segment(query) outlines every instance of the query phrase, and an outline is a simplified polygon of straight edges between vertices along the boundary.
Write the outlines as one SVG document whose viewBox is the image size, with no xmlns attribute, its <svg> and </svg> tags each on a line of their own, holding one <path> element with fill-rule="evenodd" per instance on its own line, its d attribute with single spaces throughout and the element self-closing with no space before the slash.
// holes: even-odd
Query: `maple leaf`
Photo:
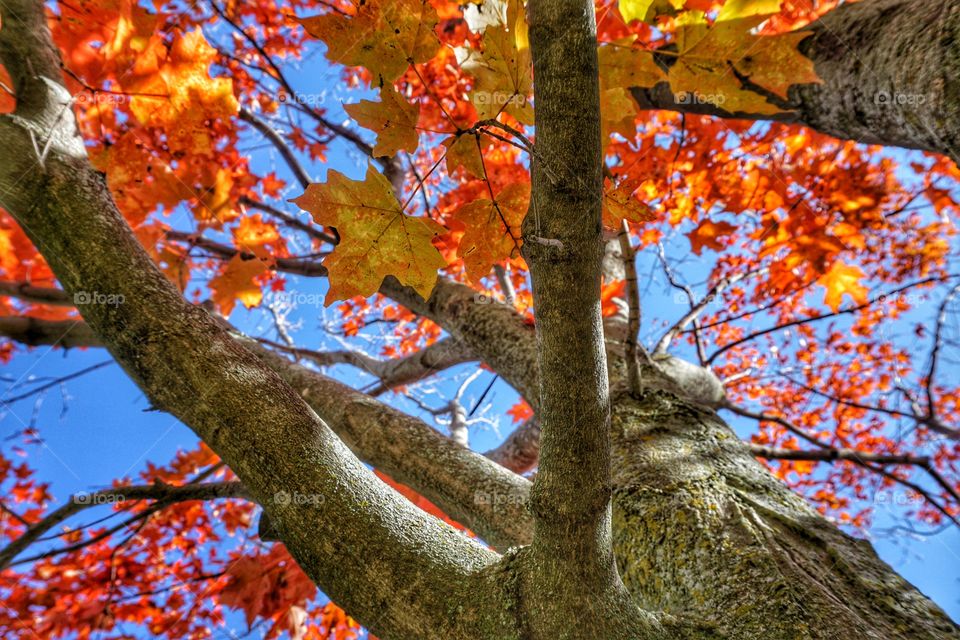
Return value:
<svg viewBox="0 0 960 640">
<path fill-rule="evenodd" d="M 612 230 L 619 230 L 624 220 L 635 223 L 649 222 L 655 219 L 654 213 L 634 196 L 643 180 L 639 177 L 633 177 L 624 180 L 618 185 L 607 185 L 604 192 L 603 203 L 603 226 Z"/>
<path fill-rule="evenodd" d="M 326 304 L 358 296 L 368 297 L 377 291 L 385 277 L 393 274 L 401 283 L 414 288 L 424 299 L 428 298 L 437 280 L 437 270 L 446 266 L 446 262 L 432 242 L 443 231 L 443 227 L 429 219 L 405 215 L 386 178 L 369 164 L 364 181 L 353 181 L 337 171 L 331 171 L 325 184 L 310 184 L 303 195 L 291 201 L 312 214 L 318 224 L 337 228 L 342 240 L 323 264 L 327 267 L 330 285 L 326 298 Z"/>
<path fill-rule="evenodd" d="M 534 414 L 532 409 L 525 400 L 521 399 L 505 412 L 510 415 L 514 424 L 518 424 L 532 418 Z"/>
<path fill-rule="evenodd" d="M 268 271 L 266 264 L 257 258 L 246 258 L 238 253 L 232 257 L 220 274 L 210 280 L 209 285 L 212 292 L 212 298 L 223 315 L 227 317 L 231 314 L 237 300 L 241 301 L 246 308 L 251 308 L 260 304 L 263 294 L 261 287 L 254 280 Z"/>
<path fill-rule="evenodd" d="M 237 112 L 239 105 L 234 95 L 231 79 L 210 77 L 209 68 L 217 56 L 217 52 L 206 41 L 201 31 L 197 30 L 175 38 L 162 66 L 153 74 L 135 79 L 123 87 L 134 94 L 130 102 L 130 109 L 140 123 L 165 130 L 169 148 L 209 156 L 214 152 L 213 136 L 210 130 L 210 120 L 216 118 L 228 119 Z"/>
<path fill-rule="evenodd" d="M 722 251 L 725 245 L 719 240 L 723 237 L 733 233 L 737 230 L 736 226 L 725 221 L 715 222 L 708 220 L 704 220 L 695 230 L 687 234 L 690 241 L 692 252 L 700 256 L 704 247 L 717 251 Z"/>
<path fill-rule="evenodd" d="M 505 26 L 488 27 L 483 34 L 483 50 L 460 50 L 460 66 L 474 77 L 475 83 L 469 97 L 481 119 L 491 119 L 505 111 L 524 124 L 533 125 L 533 107 L 528 99 L 533 89 L 531 58 L 525 23 L 521 8 L 517 9 L 512 3 L 509 11 L 513 19 L 508 18 L 508 24 L 514 24 L 513 30 Z"/>
<path fill-rule="evenodd" d="M 377 132 L 377 143 L 372 150 L 375 157 L 392 156 L 400 150 L 415 151 L 419 142 L 419 134 L 416 128 L 419 118 L 420 110 L 418 105 L 409 102 L 395 90 L 392 84 L 386 83 L 380 90 L 380 102 L 363 100 L 359 103 L 343 106 L 347 113 L 363 126 Z"/>
<path fill-rule="evenodd" d="M 601 89 L 641 87 L 651 87 L 662 81 L 667 81 L 667 76 L 654 59 L 653 53 L 633 46 L 637 35 L 632 35 L 598 47 L 598 58 Z"/>
<path fill-rule="evenodd" d="M 602 140 L 605 145 L 609 143 L 611 134 L 615 132 L 627 139 L 631 140 L 636 137 L 636 131 L 635 120 L 638 113 L 637 106 L 625 88 L 615 88 L 602 91 L 600 95 L 600 100 Z"/>
<path fill-rule="evenodd" d="M 698 11 L 688 11 L 678 21 L 676 40 L 678 51 L 676 61 L 669 71 L 670 86 L 681 102 L 691 99 L 710 103 L 730 113 L 776 114 L 783 110 L 765 99 L 761 94 L 747 90 L 742 83 L 741 77 L 786 99 L 789 85 L 820 82 L 811 61 L 797 50 L 798 43 L 808 36 L 810 32 L 799 32 L 768 36 L 754 36 L 751 32 L 770 16 L 757 15 L 720 21 L 709 26 L 703 13 Z"/>
<path fill-rule="evenodd" d="M 857 305 L 867 303 L 869 290 L 860 283 L 865 276 L 863 272 L 859 267 L 848 265 L 841 261 L 837 261 L 832 264 L 830 269 L 819 278 L 818 282 L 827 289 L 824 301 L 835 313 L 840 310 L 844 295 L 850 295 Z"/>
<path fill-rule="evenodd" d="M 653 20 L 656 16 L 673 14 L 684 6 L 684 0 L 620 0 L 618 7 L 621 15 L 625 22 L 629 23 L 635 20 L 646 21 Z"/>
<path fill-rule="evenodd" d="M 328 60 L 350 66 L 362 66 L 385 83 L 393 82 L 412 64 L 422 63 L 432 58 L 441 45 L 434 31 L 438 21 L 437 13 L 428 0 L 352 0 L 352 15 L 344 15 L 338 12 L 297 19 L 307 32 L 326 43 Z"/>
<path fill-rule="evenodd" d="M 446 166 L 448 175 L 453 175 L 458 168 L 462 167 L 466 173 L 480 179 L 485 179 L 486 177 L 480 141 L 476 134 L 464 134 L 443 140 L 443 145 L 447 148 L 446 155 Z"/>
<path fill-rule="evenodd" d="M 496 200 L 480 199 L 459 208 L 453 218 L 465 227 L 457 254 L 462 258 L 469 278 L 475 282 L 488 275 L 493 265 L 502 260 L 517 256 L 522 243 L 520 226 L 529 206 L 530 185 L 525 183 L 513 183 L 508 185 L 496 196 Z"/>
<path fill-rule="evenodd" d="M 722 21 L 755 16 L 761 16 L 768 17 L 779 12 L 783 0 L 727 0 L 724 4 L 717 17 L 717 21 Z"/>
</svg>

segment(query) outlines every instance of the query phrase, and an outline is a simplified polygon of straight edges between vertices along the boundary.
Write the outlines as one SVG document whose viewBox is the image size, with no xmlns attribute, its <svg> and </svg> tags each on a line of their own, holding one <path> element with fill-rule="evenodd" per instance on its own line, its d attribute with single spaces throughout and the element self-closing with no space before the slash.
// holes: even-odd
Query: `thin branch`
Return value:
<svg viewBox="0 0 960 640">
<path fill-rule="evenodd" d="M 909 454 L 878 454 L 843 448 L 829 448 L 813 451 L 776 448 L 758 445 L 750 445 L 751 452 L 754 456 L 767 459 L 828 462 L 837 461 L 866 462 L 884 465 L 900 465 L 925 466 L 931 461 L 928 456 L 916 456 Z"/>
<path fill-rule="evenodd" d="M 303 222 L 292 215 L 265 203 L 250 198 L 246 196 L 242 196 L 239 200 L 239 203 L 262 211 L 282 221 L 288 225 L 306 233 L 312 237 L 320 241 L 335 245 L 339 243 L 339 236 L 326 233 L 312 224 Z"/>
<path fill-rule="evenodd" d="M 159 483 L 147 485 L 120 487 L 89 493 L 82 493 L 71 496 L 68 502 L 28 528 L 21 536 L 12 542 L 0 552 L 0 569 L 5 568 L 32 543 L 49 531 L 72 516 L 88 508 L 128 501 L 154 500 L 166 506 L 173 503 L 195 500 L 207 500 L 227 498 L 248 498 L 246 491 L 239 482 L 222 482 L 218 483 L 196 484 L 176 486 Z"/>
<path fill-rule="evenodd" d="M 767 334 L 808 323 L 854 313 L 882 301 L 891 296 L 899 294 L 912 288 L 926 284 L 945 281 L 960 277 L 960 274 L 950 274 L 945 276 L 931 277 L 899 287 L 889 292 L 871 298 L 866 302 L 852 307 L 829 313 L 818 314 L 807 318 L 798 319 L 752 333 L 721 347 L 707 358 L 707 364 L 712 364 L 720 355 L 733 348 Z"/>
<path fill-rule="evenodd" d="M 880 466 L 864 458 L 854 455 L 843 459 L 858 465 L 894 482 L 902 485 L 913 491 L 922 497 L 932 506 L 959 527 L 960 521 L 943 505 L 938 501 L 926 490 L 915 483 L 902 478 Z M 768 422 L 777 424 L 811 444 L 822 450 L 829 451 L 835 449 L 829 445 L 810 435 L 787 420 L 779 416 L 754 412 L 729 403 L 723 407 L 737 414 L 761 422 Z M 956 497 L 956 491 L 952 489 L 942 476 L 930 464 L 920 466 L 944 489 Z"/>
<path fill-rule="evenodd" d="M 313 181 L 293 152 L 277 131 L 264 121 L 246 109 L 241 108 L 238 115 L 239 119 L 250 124 L 268 140 L 275 147 L 303 188 L 307 187 Z"/>
<path fill-rule="evenodd" d="M 0 286 L 0 295 L 13 297 L 34 304 L 43 304 L 55 306 L 74 306 L 74 302 L 63 290 L 55 288 L 39 287 L 24 282 L 1 281 Z"/>
<path fill-rule="evenodd" d="M 186 242 L 192 246 L 204 249 L 220 259 L 228 260 L 239 253 L 244 259 L 258 259 L 255 254 L 209 239 L 197 234 L 173 230 L 169 230 L 165 233 L 167 238 L 176 241 Z M 327 275 L 327 269 L 319 262 L 311 259 L 301 258 L 277 258 L 273 260 L 278 271 L 311 277 L 323 277 Z"/>
<path fill-rule="evenodd" d="M 100 369 L 115 362 L 111 359 L 90 366 L 80 370 L 55 379 L 16 396 L 5 398 L 0 397 L 0 404 L 6 406 L 34 396 L 54 387 L 61 385 L 68 381 L 81 377 L 86 374 Z"/>
<path fill-rule="evenodd" d="M 943 343 L 943 332 L 947 319 L 948 307 L 960 292 L 960 286 L 955 286 L 940 305 L 936 322 L 933 347 L 931 351 L 930 362 L 926 377 L 925 388 L 927 399 L 927 415 L 932 419 L 936 419 L 937 411 L 934 393 L 935 376 L 939 358 Z"/>
<path fill-rule="evenodd" d="M 476 359 L 461 343 L 450 338 L 445 338 L 414 353 L 404 357 L 385 360 L 380 360 L 356 351 L 335 351 L 323 352 L 288 346 L 262 339 L 258 341 L 273 348 L 309 361 L 319 366 L 330 366 L 338 364 L 348 364 L 377 377 L 380 382 L 368 393 L 375 396 L 395 387 L 413 383 L 449 368 Z"/>
<path fill-rule="evenodd" d="M 642 388 L 638 355 L 638 337 L 641 319 L 641 311 L 636 264 L 636 256 L 630 242 L 628 222 L 624 219 L 618 238 L 625 273 L 626 295 L 629 310 L 625 346 L 625 352 L 628 375 L 628 381 L 632 393 L 638 396 L 642 393 Z"/>
<path fill-rule="evenodd" d="M 707 307 L 721 295 L 726 288 L 752 275 L 767 272 L 765 268 L 724 278 L 711 288 L 705 296 L 697 303 L 675 324 L 659 339 L 652 355 L 665 355 L 674 340 L 681 333 L 705 311 Z"/>
</svg>

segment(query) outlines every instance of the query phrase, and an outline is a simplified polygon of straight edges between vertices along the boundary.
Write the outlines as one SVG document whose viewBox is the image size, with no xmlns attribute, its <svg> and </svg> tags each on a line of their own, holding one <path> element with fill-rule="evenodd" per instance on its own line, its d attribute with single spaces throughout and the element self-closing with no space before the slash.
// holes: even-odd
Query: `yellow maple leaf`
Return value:
<svg viewBox="0 0 960 640">
<path fill-rule="evenodd" d="M 209 285 L 212 292 L 212 298 L 223 315 L 229 317 L 238 299 L 248 309 L 260 304 L 262 297 L 262 289 L 254 280 L 267 271 L 268 267 L 260 259 L 253 257 L 245 257 L 238 253 L 232 257 L 220 274 L 210 280 Z"/>
<path fill-rule="evenodd" d="M 359 103 L 344 106 L 345 111 L 361 125 L 377 133 L 377 142 L 373 150 L 375 157 L 392 156 L 402 149 L 411 152 L 416 150 L 419 140 L 419 134 L 416 128 L 418 123 L 420 110 L 418 105 L 409 102 L 395 90 L 392 84 L 386 83 L 380 88 L 380 102 L 364 100 Z"/>
<path fill-rule="evenodd" d="M 723 21 L 760 15 L 761 16 L 768 16 L 779 12 L 783 0 L 727 0 L 720 11 L 717 18 L 718 21 Z"/>
<path fill-rule="evenodd" d="M 797 48 L 798 43 L 808 36 L 810 32 L 798 32 L 769 36 L 754 35 L 752 31 L 767 19 L 769 15 L 751 15 L 719 21 L 710 26 L 702 12 L 689 10 L 679 19 L 676 33 L 677 57 L 669 72 L 670 85 L 680 102 L 695 101 L 710 104 L 730 113 L 775 114 L 783 110 L 768 101 L 760 93 L 749 90 L 744 84 L 744 80 L 785 98 L 790 85 L 820 82 L 811 60 L 802 55 Z M 747 9 L 730 9 L 730 16 L 741 10 L 748 13 Z"/>
<path fill-rule="evenodd" d="M 327 56 L 331 61 L 349 66 L 363 66 L 386 83 L 393 82 L 412 64 L 425 62 L 434 56 L 440 45 L 434 30 L 438 22 L 438 15 L 429 0 L 353 0 L 353 12 L 350 16 L 335 12 L 298 20 L 311 35 L 325 42 L 328 48 Z"/>
<path fill-rule="evenodd" d="M 452 176 L 459 167 L 463 168 L 467 174 L 479 179 L 486 179 L 481 146 L 482 142 L 478 139 L 477 134 L 464 134 L 446 139 L 442 144 L 447 147 L 446 158 L 447 173 Z"/>
<path fill-rule="evenodd" d="M 638 113 L 636 104 L 625 88 L 615 88 L 602 91 L 600 97 L 602 140 L 605 146 L 609 144 L 611 134 L 615 132 L 632 141 L 636 135 L 635 119 Z"/>
<path fill-rule="evenodd" d="M 469 203 L 459 208 L 453 218 L 465 227 L 458 250 L 458 255 L 464 262 L 468 277 L 475 282 L 488 275 L 493 265 L 498 262 L 518 255 L 522 242 L 521 225 L 529 206 L 531 185 L 523 183 L 510 183 L 496 197 L 496 201 L 481 199 Z"/>
<path fill-rule="evenodd" d="M 866 276 L 859 267 L 848 265 L 841 261 L 836 261 L 831 265 L 830 269 L 818 279 L 818 283 L 827 288 L 824 301 L 835 313 L 840 309 L 844 295 L 850 295 L 854 302 L 859 305 L 867 302 L 869 290 L 860 281 Z"/>
<path fill-rule="evenodd" d="M 337 228 L 342 240 L 323 263 L 327 268 L 330 285 L 325 303 L 359 296 L 368 297 L 377 291 L 385 277 L 392 274 L 403 284 L 413 288 L 426 299 L 434 288 L 437 278 L 437 270 L 447 265 L 432 241 L 443 231 L 443 227 L 429 219 L 405 215 L 386 178 L 369 164 L 364 181 L 355 181 L 334 170 L 330 170 L 326 184 L 310 184 L 305 193 L 291 201 L 312 214 L 318 224 Z"/>
<path fill-rule="evenodd" d="M 642 87 L 651 87 L 662 81 L 668 80 L 666 74 L 655 62 L 653 52 L 633 47 L 637 35 L 631 36 L 601 45 L 598 49 L 599 75 L 602 89 Z"/>
<path fill-rule="evenodd" d="M 483 35 L 483 50 L 469 49 L 461 60 L 461 67 L 475 78 L 475 83 L 469 97 L 481 119 L 491 119 L 505 111 L 524 124 L 533 125 L 533 107 L 529 99 L 533 89 L 532 71 L 530 51 L 524 29 L 515 28 L 511 30 L 504 26 L 486 28 Z M 516 21 L 525 26 L 526 22 Z"/>
<path fill-rule="evenodd" d="M 659 15 L 668 15 L 674 13 L 684 6 L 685 0 L 619 0 L 618 7 L 621 15 L 625 22 L 629 23 L 634 20 L 646 21 L 650 21 Z"/>
</svg>

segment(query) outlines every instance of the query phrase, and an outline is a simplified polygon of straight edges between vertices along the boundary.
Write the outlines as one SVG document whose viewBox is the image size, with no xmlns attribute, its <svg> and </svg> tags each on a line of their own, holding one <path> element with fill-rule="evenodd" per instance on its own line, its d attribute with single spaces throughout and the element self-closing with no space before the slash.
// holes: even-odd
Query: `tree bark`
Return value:
<svg viewBox="0 0 960 640">
<path fill-rule="evenodd" d="M 671 389 L 675 384 L 648 366 L 642 372 L 647 388 L 639 399 L 629 394 L 623 362 L 614 366 L 613 420 L 614 547 L 623 580 L 640 606 L 700 621 L 727 638 L 788 640 L 895 639 L 909 640 L 959 638 L 960 630 L 945 613 L 877 557 L 870 544 L 842 533 L 754 458 L 746 444 L 709 408 L 686 399 Z"/>
</svg>

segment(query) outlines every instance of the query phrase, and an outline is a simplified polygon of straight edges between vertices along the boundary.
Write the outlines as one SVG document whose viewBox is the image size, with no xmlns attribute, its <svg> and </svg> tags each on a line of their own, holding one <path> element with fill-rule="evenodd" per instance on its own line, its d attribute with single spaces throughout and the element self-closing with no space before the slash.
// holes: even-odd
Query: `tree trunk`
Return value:
<svg viewBox="0 0 960 640">
<path fill-rule="evenodd" d="M 725 637 L 748 640 L 753 638 L 795 640 L 866 638 L 881 640 L 957 638 L 959 631 L 946 614 L 879 559 L 868 542 L 846 536 L 759 464 L 732 430 L 712 410 L 690 403 L 668 391 L 652 388 L 635 400 L 621 390 L 614 398 L 613 427 L 615 506 L 614 517 L 615 551 L 623 580 L 641 608 L 689 617 L 710 624 Z"/>
</svg>

